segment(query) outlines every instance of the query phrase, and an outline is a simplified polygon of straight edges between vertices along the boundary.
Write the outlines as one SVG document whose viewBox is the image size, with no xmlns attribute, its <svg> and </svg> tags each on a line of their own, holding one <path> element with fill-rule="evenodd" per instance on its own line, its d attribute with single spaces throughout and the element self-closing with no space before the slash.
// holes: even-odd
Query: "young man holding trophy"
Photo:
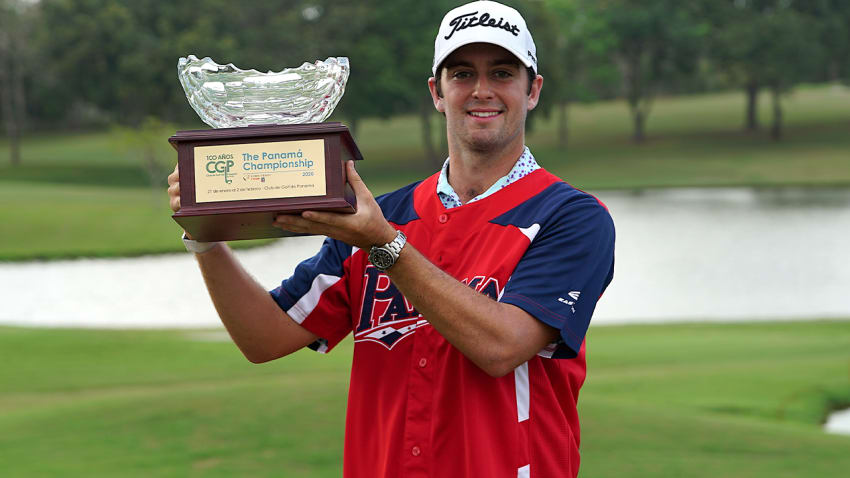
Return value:
<svg viewBox="0 0 850 478">
<path fill-rule="evenodd" d="M 350 214 L 315 210 L 277 216 L 274 225 L 287 231 L 328 236 L 319 252 L 269 293 L 251 278 L 224 243 L 185 242 L 196 257 L 214 305 L 235 343 L 252 363 L 274 360 L 307 346 L 326 353 L 350 333 L 355 341 L 348 405 L 344 459 L 345 477 L 575 477 L 579 470 L 578 392 L 585 378 L 584 337 L 597 300 L 613 278 L 614 226 L 604 204 L 540 168 L 524 141 L 526 114 L 537 105 L 544 78 L 537 71 L 536 46 L 523 18 L 515 9 L 485 0 L 458 7 L 447 14 L 439 27 L 429 87 L 435 108 L 445 115 L 449 155 L 442 169 L 431 177 L 375 199 L 349 160 L 346 164 L 347 180 L 356 195 L 356 212 Z M 172 210 L 181 209 L 177 170 L 169 179 Z"/>
</svg>

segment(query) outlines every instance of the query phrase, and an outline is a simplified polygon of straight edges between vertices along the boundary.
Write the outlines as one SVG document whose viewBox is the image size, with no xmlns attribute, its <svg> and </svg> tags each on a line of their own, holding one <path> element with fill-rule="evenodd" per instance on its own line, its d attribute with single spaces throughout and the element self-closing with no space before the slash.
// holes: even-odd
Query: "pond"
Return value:
<svg viewBox="0 0 850 478">
<path fill-rule="evenodd" d="M 633 192 L 604 192 L 599 195 L 609 207 L 617 228 L 615 279 L 598 306 L 596 319 L 606 322 L 644 322 L 678 320 L 761 320 L 850 317 L 850 189 L 792 188 L 751 189 L 747 188 L 665 189 Z"/>
<path fill-rule="evenodd" d="M 850 318 L 850 189 L 798 188 L 765 189 L 723 188 L 719 189 L 664 189 L 629 192 L 600 190 L 597 194 L 609 207 L 617 228 L 615 279 L 599 303 L 593 324 L 675 321 L 712 321 Z M 148 257 L 0 264 L 0 324 L 43 326 L 126 327 L 211 327 L 219 324 L 194 261 L 189 253 Z M 248 269 L 265 288 L 273 288 L 293 271 L 298 262 L 318 250 L 321 238 L 286 238 L 266 247 L 236 253 Z"/>
</svg>

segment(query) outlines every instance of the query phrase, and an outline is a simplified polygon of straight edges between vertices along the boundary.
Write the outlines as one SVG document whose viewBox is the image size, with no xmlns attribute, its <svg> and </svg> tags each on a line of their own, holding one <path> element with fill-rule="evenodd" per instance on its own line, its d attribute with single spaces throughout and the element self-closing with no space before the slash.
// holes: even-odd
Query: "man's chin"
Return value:
<svg viewBox="0 0 850 478">
<path fill-rule="evenodd" d="M 490 132 L 482 134 L 484 132 L 476 132 L 479 134 L 473 134 L 468 137 L 467 143 L 471 150 L 478 152 L 485 152 L 498 149 L 502 146 L 502 142 L 496 134 Z"/>
</svg>

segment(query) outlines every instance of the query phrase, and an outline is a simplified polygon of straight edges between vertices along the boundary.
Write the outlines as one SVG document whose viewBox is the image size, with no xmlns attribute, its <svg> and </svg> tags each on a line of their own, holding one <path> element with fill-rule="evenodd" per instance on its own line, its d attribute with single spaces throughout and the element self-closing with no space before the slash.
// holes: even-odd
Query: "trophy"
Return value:
<svg viewBox="0 0 850 478">
<path fill-rule="evenodd" d="M 356 207 L 354 192 L 347 183 L 345 160 L 361 160 L 362 156 L 347 127 L 340 123 L 323 121 L 329 116 L 343 95 L 349 72 L 348 58 L 329 58 L 276 72 L 261 73 L 256 70 L 243 70 L 231 64 L 221 66 L 208 57 L 203 60 L 191 55 L 178 60 L 178 76 L 190 104 L 204 122 L 215 129 L 179 131 L 168 140 L 177 151 L 180 182 L 181 209 L 172 216 L 196 241 L 213 241 L 266 238 L 293 235 L 272 225 L 275 216 L 284 213 L 296 214 L 306 210 L 354 212 Z"/>
</svg>

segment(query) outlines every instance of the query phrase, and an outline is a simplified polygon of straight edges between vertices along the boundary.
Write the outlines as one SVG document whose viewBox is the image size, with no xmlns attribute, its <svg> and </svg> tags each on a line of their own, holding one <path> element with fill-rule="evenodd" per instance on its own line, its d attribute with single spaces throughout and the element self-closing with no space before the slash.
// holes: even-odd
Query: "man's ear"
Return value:
<svg viewBox="0 0 850 478">
<path fill-rule="evenodd" d="M 445 108 L 443 102 L 443 98 L 437 94 L 436 85 L 436 80 L 433 76 L 428 79 L 428 84 L 434 106 L 438 112 L 445 113 Z"/>
<path fill-rule="evenodd" d="M 542 90 L 543 78 L 541 75 L 537 75 L 533 81 L 531 87 L 527 102 L 528 109 L 529 111 L 534 109 L 538 103 L 541 91 Z"/>
</svg>

